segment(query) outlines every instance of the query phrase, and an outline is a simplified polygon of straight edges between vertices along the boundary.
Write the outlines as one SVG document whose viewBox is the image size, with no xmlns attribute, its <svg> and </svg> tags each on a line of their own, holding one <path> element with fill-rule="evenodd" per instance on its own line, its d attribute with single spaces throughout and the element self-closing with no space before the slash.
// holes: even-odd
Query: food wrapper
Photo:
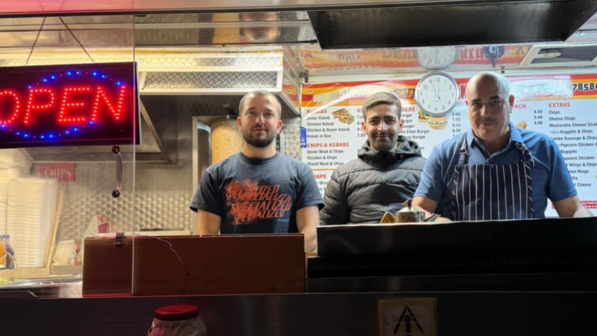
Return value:
<svg viewBox="0 0 597 336">
<path fill-rule="evenodd" d="M 381 224 L 386 224 L 395 223 L 395 218 L 393 214 L 389 212 L 385 212 L 384 216 L 381 218 L 380 223 Z"/>
</svg>

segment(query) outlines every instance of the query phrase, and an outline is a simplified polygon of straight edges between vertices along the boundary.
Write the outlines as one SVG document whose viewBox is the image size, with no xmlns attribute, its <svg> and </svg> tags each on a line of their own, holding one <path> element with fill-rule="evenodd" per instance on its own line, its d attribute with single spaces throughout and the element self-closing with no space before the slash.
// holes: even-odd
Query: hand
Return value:
<svg viewBox="0 0 597 336">
<path fill-rule="evenodd" d="M 438 100 L 441 100 L 441 98 L 438 92 L 437 81 L 433 81 L 434 85 L 434 89 L 436 94 L 438 98 Z"/>
</svg>

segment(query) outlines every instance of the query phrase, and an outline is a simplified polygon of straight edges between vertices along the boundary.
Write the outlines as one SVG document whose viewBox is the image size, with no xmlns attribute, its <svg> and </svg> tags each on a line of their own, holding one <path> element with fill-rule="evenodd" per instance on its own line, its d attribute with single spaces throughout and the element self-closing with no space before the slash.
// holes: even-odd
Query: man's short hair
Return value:
<svg viewBox="0 0 597 336">
<path fill-rule="evenodd" d="M 396 106 L 396 112 L 399 120 L 401 117 L 401 104 L 400 100 L 397 96 L 392 93 L 388 92 L 378 92 L 368 96 L 365 101 L 362 108 L 362 111 L 365 122 L 367 118 L 367 111 L 376 106 L 384 104 L 392 106 L 392 105 Z"/>
<path fill-rule="evenodd" d="M 243 105 L 246 99 L 250 97 L 259 96 L 269 96 L 273 97 L 276 103 L 277 107 L 278 116 L 281 118 L 281 104 L 277 98 L 274 94 L 268 91 L 264 90 L 258 90 L 250 92 L 249 92 L 243 96 L 239 104 L 239 115 L 241 115 L 243 111 Z"/>
</svg>

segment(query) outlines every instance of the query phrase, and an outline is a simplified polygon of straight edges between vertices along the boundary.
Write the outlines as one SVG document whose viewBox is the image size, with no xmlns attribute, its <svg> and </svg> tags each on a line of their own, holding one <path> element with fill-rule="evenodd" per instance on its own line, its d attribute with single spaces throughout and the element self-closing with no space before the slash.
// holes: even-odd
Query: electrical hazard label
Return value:
<svg viewBox="0 0 597 336">
<path fill-rule="evenodd" d="M 380 300 L 378 306 L 378 312 L 380 336 L 436 336 L 437 327 L 436 326 L 436 298 L 414 298 L 412 299 L 402 299 Z"/>
</svg>

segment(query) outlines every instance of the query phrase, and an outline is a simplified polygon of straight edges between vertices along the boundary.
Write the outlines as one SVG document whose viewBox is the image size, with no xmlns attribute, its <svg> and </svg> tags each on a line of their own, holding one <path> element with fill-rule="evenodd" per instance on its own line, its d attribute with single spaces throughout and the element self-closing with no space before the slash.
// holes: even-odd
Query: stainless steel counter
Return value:
<svg viewBox="0 0 597 336">
<path fill-rule="evenodd" d="M 0 300 L 5 299 L 49 298 L 82 298 L 82 281 L 80 276 L 72 276 L 70 277 L 50 277 L 19 280 L 4 284 L 0 284 Z"/>
<path fill-rule="evenodd" d="M 0 312 L 3 334 L 14 336 L 27 335 L 83 335 L 87 336 L 124 335 L 144 335 L 151 323 L 154 310 L 162 305 L 182 303 L 196 304 L 207 327 L 208 335 L 252 335 L 267 336 L 271 335 L 298 336 L 338 335 L 373 336 L 378 335 L 377 307 L 380 299 L 415 297 L 437 297 L 437 321 L 440 335 L 488 335 L 590 335 L 594 329 L 594 303 L 597 298 L 597 291 L 573 292 L 515 292 L 437 291 L 433 292 L 362 293 L 230 296 L 170 297 L 153 298 L 149 297 L 91 299 L 27 299 L 5 300 L 0 303 Z"/>
</svg>

